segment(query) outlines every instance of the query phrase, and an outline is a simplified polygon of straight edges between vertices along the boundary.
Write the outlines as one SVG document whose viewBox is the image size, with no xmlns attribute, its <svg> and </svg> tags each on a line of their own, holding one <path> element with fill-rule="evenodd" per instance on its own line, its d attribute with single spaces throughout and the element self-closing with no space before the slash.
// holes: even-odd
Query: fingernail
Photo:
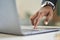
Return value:
<svg viewBox="0 0 60 40">
<path fill-rule="evenodd" d="M 48 22 L 45 22 L 45 25 L 48 25 Z"/>
</svg>

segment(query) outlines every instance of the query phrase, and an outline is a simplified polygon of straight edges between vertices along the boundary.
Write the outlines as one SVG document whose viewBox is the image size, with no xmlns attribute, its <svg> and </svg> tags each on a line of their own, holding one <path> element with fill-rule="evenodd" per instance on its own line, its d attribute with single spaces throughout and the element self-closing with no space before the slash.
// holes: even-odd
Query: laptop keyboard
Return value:
<svg viewBox="0 0 60 40">
<path fill-rule="evenodd" d="M 51 32 L 59 30 L 55 28 L 45 28 L 43 29 L 22 29 L 22 33 L 25 34 L 35 34 L 44 33 Z"/>
<path fill-rule="evenodd" d="M 57 30 L 57 28 L 44 28 L 40 29 L 22 29 L 22 31 L 33 31 L 31 32 L 36 31 L 46 31 L 53 30 Z"/>
</svg>

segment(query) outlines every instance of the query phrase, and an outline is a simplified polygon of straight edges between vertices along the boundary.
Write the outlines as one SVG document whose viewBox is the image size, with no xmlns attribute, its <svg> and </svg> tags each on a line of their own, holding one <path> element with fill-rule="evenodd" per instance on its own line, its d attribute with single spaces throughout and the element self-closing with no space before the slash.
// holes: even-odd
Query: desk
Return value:
<svg viewBox="0 0 60 40">
<path fill-rule="evenodd" d="M 33 35 L 27 36 L 18 36 L 14 35 L 2 34 L 0 32 L 0 40 L 55 40 L 56 33 L 59 33 L 59 30 L 58 32 L 54 32 L 42 34 Z"/>
</svg>

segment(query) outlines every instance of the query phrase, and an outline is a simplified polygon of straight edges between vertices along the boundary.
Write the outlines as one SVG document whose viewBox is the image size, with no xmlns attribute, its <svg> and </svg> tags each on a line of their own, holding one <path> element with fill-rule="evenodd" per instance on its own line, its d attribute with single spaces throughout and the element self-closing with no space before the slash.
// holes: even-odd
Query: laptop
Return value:
<svg viewBox="0 0 60 40">
<path fill-rule="evenodd" d="M 32 28 L 30 29 L 27 28 L 23 29 L 21 27 L 19 18 L 16 7 L 15 0 L 6 0 L 8 1 L 4 0 L 5 1 L 2 0 L 1 1 L 0 6 L 1 4 L 0 11 L 0 33 L 15 34 L 18 35 L 28 35 L 41 34 L 45 33 L 54 32 L 58 31 L 58 29 L 45 29 L 47 28 L 43 29 L 40 29 L 36 30 Z M 28 27 L 29 27 L 29 26 L 28 25 Z"/>
</svg>

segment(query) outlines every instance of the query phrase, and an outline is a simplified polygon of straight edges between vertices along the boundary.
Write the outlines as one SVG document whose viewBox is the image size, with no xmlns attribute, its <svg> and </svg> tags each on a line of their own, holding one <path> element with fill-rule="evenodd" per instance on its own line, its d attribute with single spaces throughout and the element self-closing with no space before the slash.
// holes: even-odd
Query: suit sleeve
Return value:
<svg viewBox="0 0 60 40">
<path fill-rule="evenodd" d="M 47 4 L 51 6 L 52 6 L 53 10 L 55 9 L 56 4 L 57 0 L 43 0 L 42 3 L 42 7 L 47 5 Z"/>
</svg>

